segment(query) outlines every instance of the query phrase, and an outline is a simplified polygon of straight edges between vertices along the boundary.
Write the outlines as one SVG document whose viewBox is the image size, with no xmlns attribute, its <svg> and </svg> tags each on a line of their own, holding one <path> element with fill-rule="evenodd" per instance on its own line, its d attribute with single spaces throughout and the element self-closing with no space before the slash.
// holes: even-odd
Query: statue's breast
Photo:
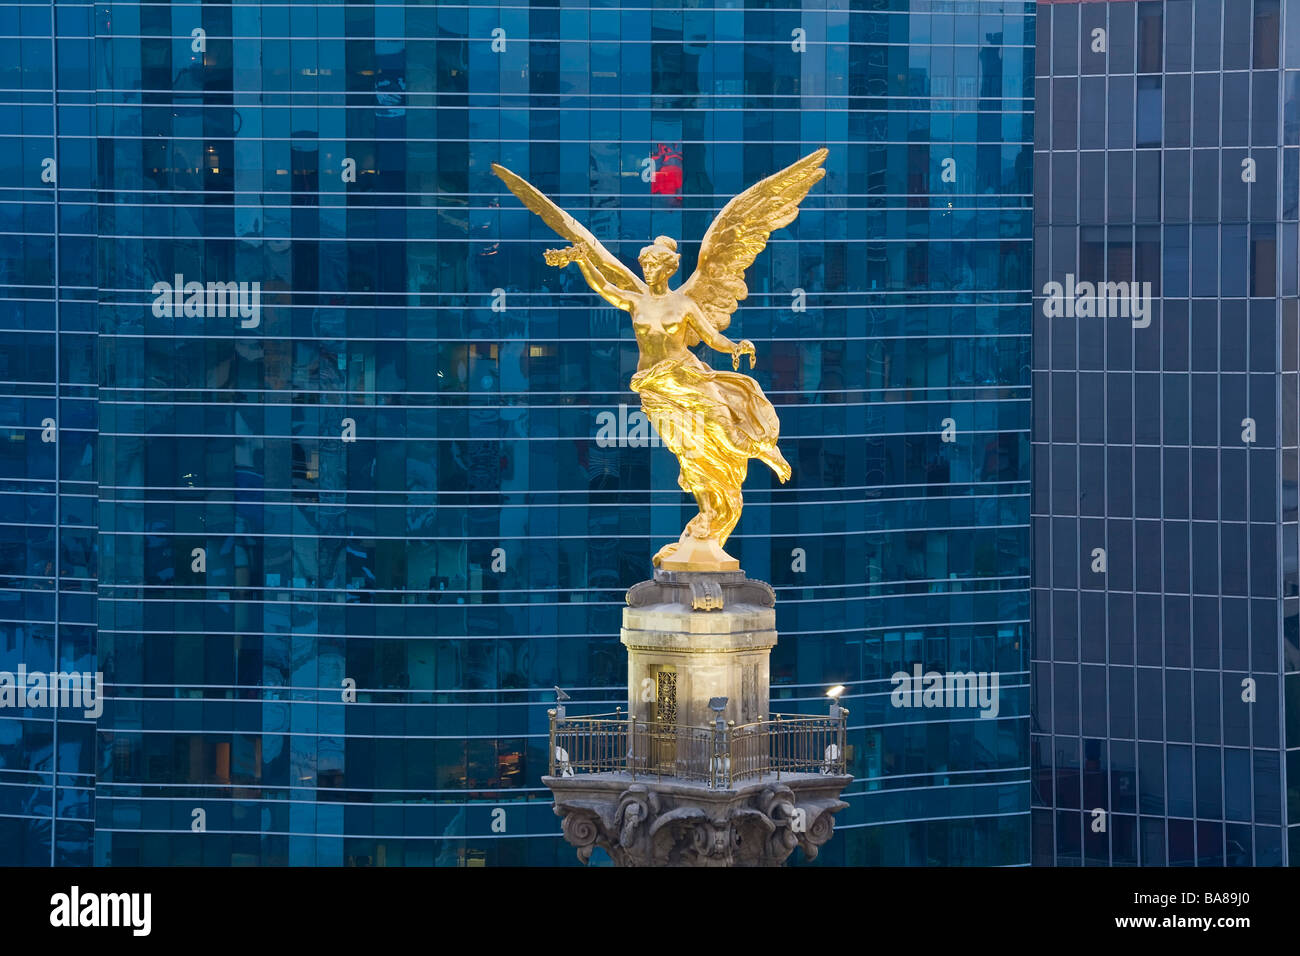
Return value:
<svg viewBox="0 0 1300 956">
<path fill-rule="evenodd" d="M 689 307 L 676 296 L 672 294 L 641 301 L 633 320 L 638 334 L 650 337 L 659 337 L 678 338 L 686 322 L 686 313 Z"/>
</svg>

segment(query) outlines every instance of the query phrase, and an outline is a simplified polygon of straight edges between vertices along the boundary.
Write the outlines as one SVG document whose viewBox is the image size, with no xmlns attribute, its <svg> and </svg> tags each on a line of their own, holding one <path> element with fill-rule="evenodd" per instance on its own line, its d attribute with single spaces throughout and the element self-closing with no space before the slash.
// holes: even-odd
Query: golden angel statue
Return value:
<svg viewBox="0 0 1300 956">
<path fill-rule="evenodd" d="M 653 557 L 654 566 L 677 571 L 736 571 L 740 564 L 721 549 L 740 517 L 743 503 L 741 489 L 751 457 L 764 462 L 785 483 L 792 469 L 777 447 L 780 421 L 756 380 L 737 372 L 742 354 L 755 366 L 755 347 L 749 340 L 732 341 L 722 334 L 739 302 L 749 294 L 742 275 L 764 248 L 771 233 L 795 220 L 805 194 L 824 176 L 825 147 L 752 186 L 726 204 L 703 237 L 695 273 L 675 290 L 667 285 L 680 264 L 675 240 L 661 235 L 639 252 L 643 281 L 612 255 L 589 231 L 528 182 L 497 163 L 491 169 L 525 205 L 573 245 L 544 253 L 547 264 L 559 267 L 576 262 L 591 288 L 608 302 L 631 315 L 640 361 L 629 387 L 641 396 L 641 409 L 680 463 L 679 485 L 696 499 L 700 513 L 689 522 L 679 541 L 666 545 Z M 702 341 L 718 352 L 731 353 L 733 372 L 714 371 L 689 349 Z"/>
</svg>

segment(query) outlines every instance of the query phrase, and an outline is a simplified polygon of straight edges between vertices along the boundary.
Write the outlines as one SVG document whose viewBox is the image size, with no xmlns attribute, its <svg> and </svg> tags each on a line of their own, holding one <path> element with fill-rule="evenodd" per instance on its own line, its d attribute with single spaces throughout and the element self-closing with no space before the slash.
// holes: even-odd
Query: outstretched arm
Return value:
<svg viewBox="0 0 1300 956">
<path fill-rule="evenodd" d="M 750 370 L 754 368 L 756 361 L 755 348 L 751 340 L 743 339 L 739 342 L 733 342 L 716 329 L 707 319 L 692 311 L 689 315 L 689 320 L 702 341 L 714 350 L 731 354 L 733 369 L 738 370 L 741 355 L 748 355 L 750 360 Z"/>
<path fill-rule="evenodd" d="M 571 248 L 559 251 L 547 250 L 546 257 L 548 264 L 562 266 L 570 262 L 577 263 L 589 286 L 599 295 L 615 307 L 629 312 L 633 304 L 632 293 L 620 288 L 608 280 L 595 263 L 589 249 L 583 244 L 576 243 Z"/>
<path fill-rule="evenodd" d="M 560 250 L 550 250 L 545 254 L 548 264 L 560 267 L 577 261 L 591 288 L 617 308 L 629 311 L 638 295 L 647 292 L 646 285 L 615 257 L 583 226 L 528 182 L 498 164 L 492 164 L 492 170 L 524 204 L 560 235 L 572 242 L 573 246 Z"/>
</svg>

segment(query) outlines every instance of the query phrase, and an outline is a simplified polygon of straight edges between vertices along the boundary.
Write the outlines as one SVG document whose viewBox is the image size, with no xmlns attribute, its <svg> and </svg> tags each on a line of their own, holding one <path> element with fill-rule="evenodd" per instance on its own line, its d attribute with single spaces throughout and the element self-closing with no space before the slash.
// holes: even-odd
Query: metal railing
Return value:
<svg viewBox="0 0 1300 956">
<path fill-rule="evenodd" d="M 741 725 L 718 722 L 714 727 L 694 727 L 641 720 L 621 713 L 574 717 L 550 710 L 550 776 L 571 776 L 578 774 L 625 773 L 631 776 L 704 783 L 714 789 L 726 789 L 737 783 L 773 775 L 804 773 L 845 774 L 847 709 L 841 707 L 836 715 L 822 716 L 774 714 L 768 719 Z"/>
</svg>

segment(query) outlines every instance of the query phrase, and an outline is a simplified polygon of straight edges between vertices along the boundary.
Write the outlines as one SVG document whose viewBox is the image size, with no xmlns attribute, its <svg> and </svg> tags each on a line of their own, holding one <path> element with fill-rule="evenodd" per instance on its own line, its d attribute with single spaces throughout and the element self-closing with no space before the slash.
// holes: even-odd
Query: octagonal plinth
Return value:
<svg viewBox="0 0 1300 956">
<path fill-rule="evenodd" d="M 634 586 L 628 593 L 620 640 L 628 649 L 628 701 L 634 718 L 685 727 L 710 727 L 719 715 L 708 708 L 710 698 L 728 699 L 721 717 L 742 726 L 764 718 L 768 713 L 770 651 L 777 641 L 773 591 L 766 583 L 746 579 L 743 572 L 723 573 L 670 572 L 657 570 L 654 579 Z"/>
</svg>

